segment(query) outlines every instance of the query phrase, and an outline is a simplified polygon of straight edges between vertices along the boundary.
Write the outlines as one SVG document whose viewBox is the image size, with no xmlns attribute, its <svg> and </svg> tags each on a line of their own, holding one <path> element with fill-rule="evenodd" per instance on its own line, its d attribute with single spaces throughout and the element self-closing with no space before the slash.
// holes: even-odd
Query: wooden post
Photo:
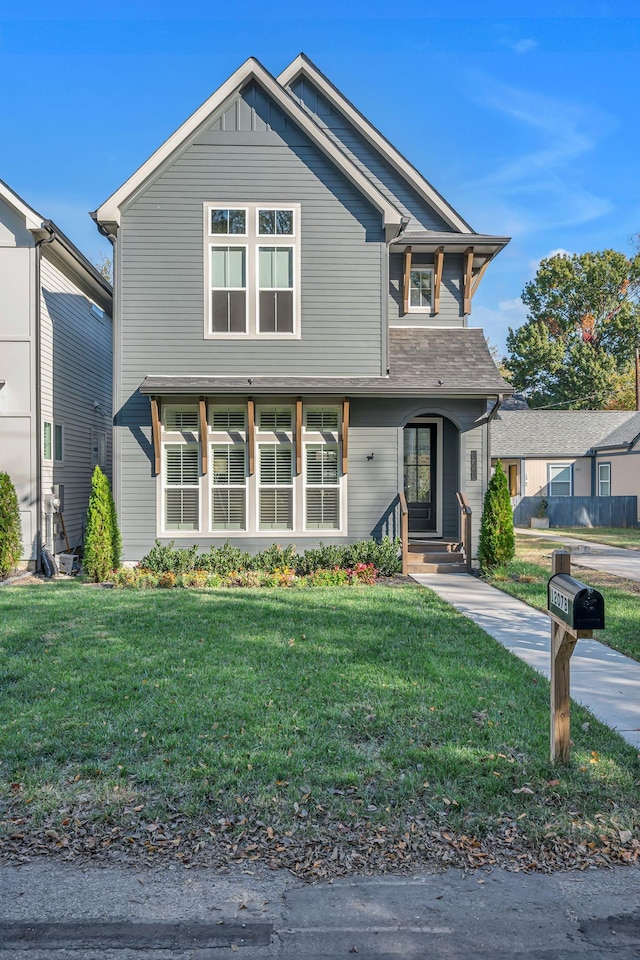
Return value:
<svg viewBox="0 0 640 960">
<path fill-rule="evenodd" d="M 349 399 L 345 398 L 343 399 L 342 422 L 342 428 L 341 432 L 342 438 L 342 471 L 343 475 L 346 475 L 348 471 L 348 437 L 349 423 L 350 403 Z"/>
<path fill-rule="evenodd" d="M 570 734 L 570 659 L 575 647 L 577 636 L 572 634 L 564 624 L 552 619 L 551 624 L 551 680 L 550 703 L 550 750 L 551 762 L 566 764 L 569 760 Z M 571 554 L 561 549 L 552 553 L 552 574 L 571 574 Z"/>
<path fill-rule="evenodd" d="M 399 499 L 401 514 L 401 536 L 402 558 L 402 572 L 404 576 L 408 575 L 409 534 L 408 527 L 408 508 L 404 491 L 399 491 Z"/>
<path fill-rule="evenodd" d="M 440 311 L 440 294 L 444 256 L 444 246 L 439 246 L 434 252 L 434 280 L 433 311 L 437 315 Z"/>
<path fill-rule="evenodd" d="M 249 458 L 249 475 L 253 476 L 255 468 L 255 406 L 253 398 L 248 398 L 248 436 Z"/>
<path fill-rule="evenodd" d="M 300 476 L 302 472 L 302 430 L 303 408 L 302 399 L 300 396 L 296 402 L 296 475 Z"/>
<path fill-rule="evenodd" d="M 204 477 L 208 472 L 208 433 L 207 416 L 206 401 L 204 397 L 200 397 L 199 402 L 199 434 L 201 449 L 201 472 Z"/>
<path fill-rule="evenodd" d="M 161 439 L 160 416 L 159 403 L 157 397 L 151 397 L 150 400 L 152 424 L 152 435 L 154 459 L 154 472 L 156 476 L 161 472 Z"/>
</svg>

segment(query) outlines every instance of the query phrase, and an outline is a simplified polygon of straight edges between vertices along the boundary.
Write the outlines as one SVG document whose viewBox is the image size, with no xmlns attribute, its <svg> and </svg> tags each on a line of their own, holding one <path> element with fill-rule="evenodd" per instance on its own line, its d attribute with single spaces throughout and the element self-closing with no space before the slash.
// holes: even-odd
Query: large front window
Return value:
<svg viewBox="0 0 640 960">
<path fill-rule="evenodd" d="M 299 273 L 300 205 L 266 207 L 254 204 L 206 205 L 205 220 L 208 303 L 204 337 L 299 337 Z"/>
</svg>

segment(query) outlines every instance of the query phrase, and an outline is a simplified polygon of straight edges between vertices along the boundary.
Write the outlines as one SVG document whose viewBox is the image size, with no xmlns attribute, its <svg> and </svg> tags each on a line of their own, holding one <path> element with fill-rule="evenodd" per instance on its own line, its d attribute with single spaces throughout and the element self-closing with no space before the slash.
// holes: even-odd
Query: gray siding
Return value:
<svg viewBox="0 0 640 960">
<path fill-rule="evenodd" d="M 33 560 L 36 555 L 37 512 L 37 465 L 35 343 L 35 253 L 33 239 L 16 214 L 4 201 L 0 199 L 0 379 L 6 382 L 0 390 L 0 470 L 8 473 L 17 491 L 22 525 L 23 547 L 22 560 Z"/>
<path fill-rule="evenodd" d="M 389 200 L 410 219 L 409 229 L 449 230 L 449 225 L 404 179 L 392 166 L 339 111 L 335 109 L 307 78 L 299 78 L 292 84 L 291 91 L 325 131 L 367 176 L 383 194 Z"/>
<path fill-rule="evenodd" d="M 463 259 L 461 255 L 447 253 L 444 258 L 440 295 L 440 310 L 438 314 L 428 314 L 404 313 L 403 304 L 403 262 L 404 258 L 402 254 L 390 254 L 389 259 L 389 283 L 388 316 L 390 326 L 413 326 L 418 327 L 441 326 L 461 327 L 465 325 L 462 298 L 463 278 Z M 433 254 L 412 254 L 412 266 L 433 266 Z"/>
<path fill-rule="evenodd" d="M 107 464 L 103 469 L 111 478 L 112 400 L 112 326 L 110 317 L 97 318 L 91 310 L 91 301 L 76 278 L 44 248 L 41 266 L 41 321 L 42 419 L 64 425 L 64 461 L 60 463 L 43 463 L 42 486 L 44 511 L 55 484 L 64 484 L 64 520 L 71 547 L 76 547 L 82 539 L 94 463 L 92 459 L 92 430 L 105 432 L 107 436 Z M 67 549 L 58 516 L 54 516 L 53 542 L 48 545 L 57 553 Z"/>
</svg>

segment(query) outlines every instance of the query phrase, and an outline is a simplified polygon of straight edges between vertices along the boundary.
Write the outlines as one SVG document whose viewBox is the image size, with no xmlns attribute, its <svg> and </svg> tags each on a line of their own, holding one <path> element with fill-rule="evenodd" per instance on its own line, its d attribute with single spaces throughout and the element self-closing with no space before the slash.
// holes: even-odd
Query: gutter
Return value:
<svg viewBox="0 0 640 960">
<path fill-rule="evenodd" d="M 36 539 L 37 543 L 36 552 L 36 571 L 41 570 L 41 551 L 43 546 L 42 529 L 42 465 L 43 461 L 42 444 L 42 421 L 41 398 L 42 394 L 41 347 L 41 266 L 42 246 L 53 242 L 57 239 L 55 230 L 50 226 L 50 221 L 44 221 L 43 226 L 50 234 L 35 241 L 35 284 L 36 288 L 35 309 L 35 362 L 36 440 L 36 502 L 37 516 Z M 53 435 L 52 443 L 56 442 Z"/>
<path fill-rule="evenodd" d="M 491 433 L 489 426 L 491 422 L 497 414 L 500 406 L 504 397 L 504 393 L 498 393 L 496 399 L 496 401 L 486 417 L 487 434 L 486 455 L 486 471 L 485 475 L 488 483 L 491 473 Z"/>
</svg>

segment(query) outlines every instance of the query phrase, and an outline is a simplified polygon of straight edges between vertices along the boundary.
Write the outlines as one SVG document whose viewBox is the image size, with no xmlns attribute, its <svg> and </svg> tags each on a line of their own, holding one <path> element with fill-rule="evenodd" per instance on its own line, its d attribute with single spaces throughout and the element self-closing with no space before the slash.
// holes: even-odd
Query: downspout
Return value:
<svg viewBox="0 0 640 960">
<path fill-rule="evenodd" d="M 486 471 L 487 483 L 491 474 L 491 442 L 489 425 L 495 417 L 504 398 L 504 394 L 498 394 L 494 405 L 487 415 L 486 421 L 487 431 L 487 456 Z"/>
<path fill-rule="evenodd" d="M 35 356 L 34 360 L 36 373 L 35 380 L 36 410 L 36 494 L 37 524 L 36 571 L 41 570 L 41 553 L 43 545 L 42 528 L 42 466 L 43 462 L 42 447 L 42 415 L 41 404 L 42 388 L 41 379 L 42 375 L 41 366 L 41 246 L 53 242 L 56 238 L 55 231 L 48 226 L 43 224 L 43 228 L 47 230 L 50 235 L 35 241 L 35 286 L 36 290 L 35 313 Z M 56 442 L 52 433 L 52 443 Z"/>
</svg>

